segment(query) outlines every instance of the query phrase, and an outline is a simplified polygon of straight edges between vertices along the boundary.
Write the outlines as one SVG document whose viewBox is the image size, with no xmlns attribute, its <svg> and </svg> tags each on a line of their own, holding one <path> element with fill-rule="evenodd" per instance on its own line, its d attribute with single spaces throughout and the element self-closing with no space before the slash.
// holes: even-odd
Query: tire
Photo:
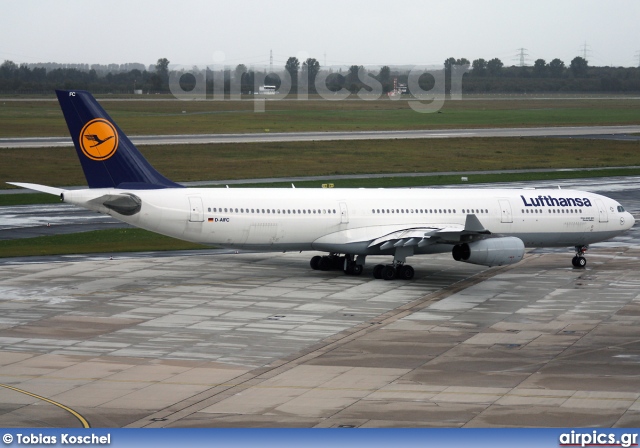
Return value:
<svg viewBox="0 0 640 448">
<path fill-rule="evenodd" d="M 320 261 L 319 264 L 319 270 L 325 271 L 329 271 L 331 269 L 332 263 L 328 256 L 323 256 Z"/>
<path fill-rule="evenodd" d="M 387 280 L 392 280 L 396 278 L 396 269 L 392 265 L 388 265 L 383 267 L 381 274 L 383 279 L 389 281 Z"/>
<path fill-rule="evenodd" d="M 310 265 L 313 270 L 319 270 L 322 257 L 320 256 L 313 256 L 310 261 Z"/>
<path fill-rule="evenodd" d="M 363 270 L 363 266 L 354 263 L 352 266 L 351 273 L 351 275 L 358 276 L 362 274 Z"/>
<path fill-rule="evenodd" d="M 585 267 L 587 263 L 587 261 L 585 257 L 580 256 L 579 258 L 578 256 L 578 267 Z"/>
<path fill-rule="evenodd" d="M 403 279 L 404 280 L 411 280 L 414 276 L 415 272 L 411 265 L 403 265 L 399 270 L 398 274 L 399 278 Z"/>
<path fill-rule="evenodd" d="M 373 277 L 376 279 L 382 279 L 382 270 L 383 270 L 385 266 L 380 264 L 379 264 L 375 266 L 373 270 Z"/>
<path fill-rule="evenodd" d="M 578 267 L 579 266 L 578 261 L 579 256 L 578 258 L 578 256 L 574 256 L 572 259 L 572 264 L 574 267 Z"/>
</svg>

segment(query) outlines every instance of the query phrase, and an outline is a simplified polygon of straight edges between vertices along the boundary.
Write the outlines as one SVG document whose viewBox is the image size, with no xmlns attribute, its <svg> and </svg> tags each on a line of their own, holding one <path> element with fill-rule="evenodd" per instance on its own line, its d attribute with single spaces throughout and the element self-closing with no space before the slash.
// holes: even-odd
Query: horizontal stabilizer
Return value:
<svg viewBox="0 0 640 448">
<path fill-rule="evenodd" d="M 32 190 L 54 195 L 60 196 L 66 190 L 62 189 L 43 185 L 29 183 L 7 182 L 8 184 Z"/>
</svg>

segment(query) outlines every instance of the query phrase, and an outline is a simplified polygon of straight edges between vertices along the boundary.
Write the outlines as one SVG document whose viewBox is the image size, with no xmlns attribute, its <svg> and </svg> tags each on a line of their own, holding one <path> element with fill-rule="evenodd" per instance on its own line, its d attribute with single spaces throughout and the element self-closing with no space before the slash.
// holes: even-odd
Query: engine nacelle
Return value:
<svg viewBox="0 0 640 448">
<path fill-rule="evenodd" d="M 516 263 L 523 259 L 525 248 L 523 241 L 515 237 L 500 237 L 485 239 L 469 243 L 464 243 L 454 246 L 452 252 L 453 258 L 458 261 L 487 266 L 499 266 Z"/>
</svg>

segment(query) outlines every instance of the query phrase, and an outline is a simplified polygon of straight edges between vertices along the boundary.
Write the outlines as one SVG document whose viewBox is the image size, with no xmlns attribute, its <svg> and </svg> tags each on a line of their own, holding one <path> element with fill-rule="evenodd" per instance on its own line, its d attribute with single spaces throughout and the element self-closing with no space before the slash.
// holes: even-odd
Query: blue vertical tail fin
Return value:
<svg viewBox="0 0 640 448">
<path fill-rule="evenodd" d="M 167 179 L 152 167 L 128 138 L 120 129 L 89 92 L 77 90 L 73 91 L 55 90 L 86 178 L 90 188 L 156 189 L 163 188 L 178 188 L 182 186 Z"/>
</svg>

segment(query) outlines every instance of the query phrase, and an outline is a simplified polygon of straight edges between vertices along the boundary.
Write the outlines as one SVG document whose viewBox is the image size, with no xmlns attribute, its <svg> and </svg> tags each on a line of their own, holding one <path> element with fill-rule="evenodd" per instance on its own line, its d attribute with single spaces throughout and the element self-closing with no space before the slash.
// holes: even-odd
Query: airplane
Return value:
<svg viewBox="0 0 640 448">
<path fill-rule="evenodd" d="M 589 245 L 609 239 L 631 228 L 636 221 L 617 201 L 601 195 L 577 190 L 549 189 L 403 189 L 187 188 L 164 177 L 152 167 L 89 92 L 77 90 L 56 90 L 57 96 L 88 184 L 89 189 L 71 190 L 35 184 L 14 182 L 9 184 L 59 196 L 62 201 L 114 217 L 119 220 L 150 231 L 191 242 L 228 248 L 262 251 L 320 251 L 328 254 L 312 256 L 309 264 L 313 270 L 339 269 L 350 275 L 362 275 L 367 256 L 384 255 L 393 257 L 391 263 L 375 265 L 373 278 L 388 280 L 413 278 L 416 272 L 406 261 L 409 256 L 450 252 L 456 261 L 488 266 L 500 266 L 519 262 L 524 257 L 525 247 L 575 247 L 572 266 L 577 268 L 586 266 L 585 253 Z"/>
</svg>

